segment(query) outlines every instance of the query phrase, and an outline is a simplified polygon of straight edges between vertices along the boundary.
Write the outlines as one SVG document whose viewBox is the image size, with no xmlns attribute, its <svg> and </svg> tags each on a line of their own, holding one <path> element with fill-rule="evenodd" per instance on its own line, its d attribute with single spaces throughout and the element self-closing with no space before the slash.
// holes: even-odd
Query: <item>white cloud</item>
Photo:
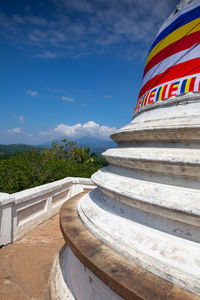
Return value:
<svg viewBox="0 0 200 300">
<path fill-rule="evenodd" d="M 61 137 L 65 136 L 69 138 L 78 138 L 86 136 L 89 137 L 93 137 L 103 139 L 108 139 L 109 137 L 116 129 L 115 127 L 111 127 L 103 125 L 100 125 L 93 121 L 89 121 L 88 123 L 82 124 L 78 123 L 74 125 L 70 126 L 66 124 L 60 124 L 58 125 L 54 128 L 48 131 L 42 131 L 41 130 L 40 135 L 44 136 L 48 136 L 48 138 L 54 138 Z"/>
<path fill-rule="evenodd" d="M 18 117 L 19 122 L 23 124 L 24 123 L 24 119 L 22 115 Z"/>
<path fill-rule="evenodd" d="M 17 128 L 8 129 L 7 133 L 9 134 L 20 135 L 28 136 L 32 136 L 32 133 L 27 132 L 22 129 L 23 128 L 15 127 Z"/>
<path fill-rule="evenodd" d="M 26 95 L 29 95 L 33 97 L 38 95 L 38 92 L 37 91 L 27 90 L 26 93 Z"/>
<path fill-rule="evenodd" d="M 104 95 L 104 98 L 109 99 L 111 99 L 111 96 L 107 95 Z"/>
<path fill-rule="evenodd" d="M 47 51 L 36 55 L 36 57 L 48 59 L 53 59 L 58 57 L 61 55 L 59 53 L 51 52 L 52 51 Z"/>
<path fill-rule="evenodd" d="M 10 130 L 9 128 L 8 133 L 21 134 L 22 132 L 21 128 L 17 128 L 19 127 L 11 129 Z"/>
<path fill-rule="evenodd" d="M 64 0 L 43 0 L 34 2 L 34 7 L 29 6 L 29 12 L 21 6 L 21 15 L 0 13 L 0 34 L 16 43 L 16 35 L 18 44 L 33 46 L 34 56 L 46 59 L 50 59 L 67 56 L 74 57 L 79 57 L 93 53 L 103 53 L 108 51 L 109 49 L 117 55 L 124 55 L 128 58 L 131 57 L 144 55 L 144 49 L 148 50 L 151 42 L 161 24 L 169 15 L 175 7 L 178 0 L 108 0 L 78 0 L 74 1 Z M 46 6 L 46 2 L 50 4 L 47 17 L 42 9 Z M 15 3 L 12 10 L 15 11 Z M 34 11 L 40 11 L 36 15 Z"/>
<path fill-rule="evenodd" d="M 60 98 L 64 101 L 74 102 L 75 100 L 75 98 L 63 96 Z"/>
</svg>

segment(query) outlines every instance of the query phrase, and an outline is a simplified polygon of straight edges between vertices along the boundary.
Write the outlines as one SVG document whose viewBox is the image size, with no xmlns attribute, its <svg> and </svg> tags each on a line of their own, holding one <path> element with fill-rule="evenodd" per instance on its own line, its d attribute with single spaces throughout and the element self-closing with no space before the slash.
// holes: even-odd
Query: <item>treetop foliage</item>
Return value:
<svg viewBox="0 0 200 300">
<path fill-rule="evenodd" d="M 0 161 L 0 192 L 10 193 L 14 193 L 19 191 L 51 182 L 67 177 L 84 177 L 88 178 L 100 168 L 107 164 L 103 157 L 100 156 L 95 153 L 90 153 L 90 148 L 77 145 L 77 143 L 73 141 L 68 141 L 66 138 L 61 140 L 61 142 L 53 142 L 50 148 L 44 150 L 38 149 L 32 149 L 27 152 L 19 152 L 8 158 Z"/>
</svg>

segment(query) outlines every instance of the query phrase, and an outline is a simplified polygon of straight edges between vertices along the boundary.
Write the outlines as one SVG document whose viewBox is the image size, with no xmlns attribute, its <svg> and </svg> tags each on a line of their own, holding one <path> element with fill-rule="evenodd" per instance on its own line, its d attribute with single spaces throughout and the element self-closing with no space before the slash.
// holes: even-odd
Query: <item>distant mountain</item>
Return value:
<svg viewBox="0 0 200 300">
<path fill-rule="evenodd" d="M 85 136 L 85 137 L 78 138 L 76 139 L 71 139 L 75 141 L 76 141 L 79 146 L 88 147 L 91 149 L 91 152 L 96 152 L 94 153 L 100 154 L 106 150 L 106 149 L 116 147 L 117 144 L 110 139 L 108 140 Z M 37 146 L 39 147 L 43 147 L 43 148 L 52 146 L 51 145 L 52 141 L 50 141 L 42 145 Z M 54 141 L 60 143 L 60 142 L 62 138 L 58 138 L 60 139 L 54 139 Z M 68 140 L 70 140 L 69 138 Z"/>
<path fill-rule="evenodd" d="M 82 137 L 77 139 L 76 140 L 77 144 L 81 146 L 89 147 L 91 150 L 91 152 L 94 152 L 99 154 L 105 151 L 106 149 L 116 147 L 117 144 L 110 139 L 111 140 L 107 140 L 90 137 Z"/>
<path fill-rule="evenodd" d="M 95 153 L 100 154 L 106 150 L 106 149 L 116 147 L 116 143 L 111 140 L 106 140 L 97 138 L 89 137 L 83 137 L 76 139 L 72 139 L 76 141 L 79 146 L 88 147 L 92 150 L 90 151 Z M 0 144 L 0 159 L 3 159 L 15 154 L 17 152 L 23 152 L 30 151 L 30 150 L 38 148 L 43 149 L 47 148 L 51 146 L 51 142 L 47 142 L 46 144 L 35 146 L 23 144 L 16 144 L 4 145 Z M 57 142 L 60 143 L 61 139 L 58 139 Z"/>
</svg>

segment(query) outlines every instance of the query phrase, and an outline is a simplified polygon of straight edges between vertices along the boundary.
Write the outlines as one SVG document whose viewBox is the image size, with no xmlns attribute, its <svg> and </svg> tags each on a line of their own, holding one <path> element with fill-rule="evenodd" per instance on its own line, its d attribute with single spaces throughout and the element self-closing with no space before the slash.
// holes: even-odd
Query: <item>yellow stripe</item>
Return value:
<svg viewBox="0 0 200 300">
<path fill-rule="evenodd" d="M 147 59 L 146 64 L 159 52 L 161 51 L 168 46 L 178 40 L 192 33 L 196 32 L 200 30 L 200 18 L 198 18 L 193 21 L 190 22 L 174 31 L 167 36 L 156 45 L 152 50 L 149 55 Z"/>
<path fill-rule="evenodd" d="M 147 96 L 147 92 L 144 98 L 142 106 L 144 106 L 145 101 L 146 101 Z"/>
<path fill-rule="evenodd" d="M 186 83 L 185 89 L 185 93 L 189 92 L 190 82 L 191 82 L 191 78 L 189 78 Z"/>
<path fill-rule="evenodd" d="M 164 84 L 161 88 L 159 96 L 159 100 L 161 100 L 162 93 L 164 88 Z"/>
</svg>

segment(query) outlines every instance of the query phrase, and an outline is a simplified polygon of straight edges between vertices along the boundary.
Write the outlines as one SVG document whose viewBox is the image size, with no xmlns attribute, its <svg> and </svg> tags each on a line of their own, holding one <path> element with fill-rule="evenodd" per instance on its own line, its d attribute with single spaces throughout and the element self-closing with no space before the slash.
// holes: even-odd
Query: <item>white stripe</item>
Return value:
<svg viewBox="0 0 200 300">
<path fill-rule="evenodd" d="M 153 43 L 160 33 L 171 24 L 180 16 L 185 13 L 199 6 L 200 6 L 200 0 L 197 0 L 185 6 L 179 11 L 174 15 L 173 13 L 164 23 L 158 32 L 155 38 L 152 43 L 153 45 Z"/>
<path fill-rule="evenodd" d="M 199 89 L 198 90 L 199 87 L 200 77 L 199 73 L 195 82 L 194 89 L 194 91 L 198 91 Z"/>
<path fill-rule="evenodd" d="M 199 43 L 197 44 L 191 48 L 181 51 L 163 60 L 159 63 L 150 69 L 146 74 L 143 79 L 142 83 L 142 87 L 151 79 L 157 75 L 162 73 L 168 69 L 168 68 L 176 65 L 180 63 L 185 62 L 192 59 L 200 57 L 200 45 Z"/>
</svg>

